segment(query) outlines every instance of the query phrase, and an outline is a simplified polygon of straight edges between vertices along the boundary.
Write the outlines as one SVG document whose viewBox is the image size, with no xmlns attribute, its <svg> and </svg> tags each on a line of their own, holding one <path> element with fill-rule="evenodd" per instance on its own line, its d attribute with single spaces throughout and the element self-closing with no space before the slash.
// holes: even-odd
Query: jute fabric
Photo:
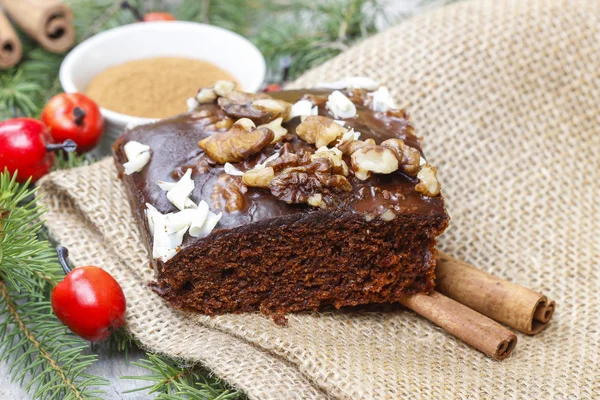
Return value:
<svg viewBox="0 0 600 400">
<path fill-rule="evenodd" d="M 49 210 L 46 223 L 53 237 L 70 248 L 75 265 L 100 264 L 121 282 L 128 300 L 127 328 L 148 350 L 202 364 L 255 399 L 332 398 L 350 399 L 525 398 L 533 399 L 600 398 L 600 183 L 600 1 L 584 1 L 501 0 L 460 2 L 422 15 L 367 40 L 300 78 L 292 87 L 308 87 L 348 75 L 368 75 L 387 85 L 398 102 L 409 109 L 430 161 L 437 166 L 452 223 L 438 244 L 442 250 L 499 276 L 547 294 L 560 304 L 551 327 L 536 337 L 521 336 L 514 354 L 503 362 L 492 361 L 416 315 L 397 307 L 291 315 L 286 329 L 259 315 L 229 315 L 213 318 L 173 310 L 146 286 L 154 277 L 111 159 L 78 169 L 56 172 L 40 181 L 40 200 Z"/>
</svg>

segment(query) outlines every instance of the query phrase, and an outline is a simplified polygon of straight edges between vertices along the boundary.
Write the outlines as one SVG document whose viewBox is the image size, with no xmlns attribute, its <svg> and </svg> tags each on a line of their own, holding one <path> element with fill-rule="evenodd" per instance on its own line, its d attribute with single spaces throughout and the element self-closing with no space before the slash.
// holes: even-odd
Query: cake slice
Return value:
<svg viewBox="0 0 600 400">
<path fill-rule="evenodd" d="M 214 314 L 260 311 L 277 317 L 289 312 L 374 303 L 397 302 L 404 294 L 429 292 L 434 288 L 435 240 L 449 223 L 434 166 L 427 163 L 406 112 L 396 109 L 385 87 L 330 90 L 296 90 L 254 95 L 237 91 L 232 83 L 220 81 L 213 87 L 200 90 L 187 114 L 127 130 L 114 145 L 114 159 L 125 186 L 131 207 L 157 274 L 151 287 L 174 307 Z"/>
</svg>

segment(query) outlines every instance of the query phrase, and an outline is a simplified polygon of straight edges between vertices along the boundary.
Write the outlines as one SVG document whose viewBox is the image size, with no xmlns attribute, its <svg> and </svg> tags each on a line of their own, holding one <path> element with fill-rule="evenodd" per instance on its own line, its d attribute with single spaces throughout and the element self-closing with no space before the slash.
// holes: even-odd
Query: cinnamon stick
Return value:
<svg viewBox="0 0 600 400">
<path fill-rule="evenodd" d="M 22 46 L 20 41 L 11 24 L 0 8 L 0 69 L 7 69 L 16 65 L 21 60 L 22 54 Z"/>
<path fill-rule="evenodd" d="M 49 51 L 57 53 L 61 53 L 71 48 L 75 40 L 75 31 L 73 25 L 73 16 L 70 8 L 63 3 L 57 0 L 0 0 L 0 4 L 4 6 L 5 11 L 18 26 L 43 47 Z"/>
<path fill-rule="evenodd" d="M 516 335 L 496 322 L 481 314 L 433 290 L 430 294 L 417 294 L 408 296 L 401 300 L 401 304 L 417 313 L 478 350 L 495 359 L 500 360 L 507 358 L 512 352 L 517 343 Z"/>
<path fill-rule="evenodd" d="M 556 306 L 555 302 L 540 293 L 494 276 L 478 269 L 469 264 L 442 253 L 438 251 L 436 273 L 436 290 L 466 306 L 499 322 L 526 334 L 532 335 L 540 332 L 546 327 L 552 318 Z"/>
</svg>

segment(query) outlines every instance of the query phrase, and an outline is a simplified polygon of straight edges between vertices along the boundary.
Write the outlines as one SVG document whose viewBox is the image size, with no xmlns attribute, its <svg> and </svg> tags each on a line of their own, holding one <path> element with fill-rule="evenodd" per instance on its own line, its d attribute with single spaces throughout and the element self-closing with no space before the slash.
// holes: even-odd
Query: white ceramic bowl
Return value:
<svg viewBox="0 0 600 400">
<path fill-rule="evenodd" d="M 61 66 L 59 76 L 60 82 L 65 92 L 84 92 L 92 78 L 107 68 L 129 61 L 147 58 L 171 56 L 193 58 L 211 62 L 234 76 L 240 83 L 244 91 L 253 92 L 259 90 L 265 78 L 266 66 L 264 58 L 258 49 L 249 41 L 236 33 L 214 26 L 191 22 L 171 21 L 167 22 L 137 23 L 108 30 L 86 40 L 73 49 L 64 60 Z M 106 126 L 104 136 L 96 153 L 105 154 L 110 151 L 109 146 L 124 130 L 127 125 L 149 123 L 152 119 L 125 115 L 101 107 Z"/>
</svg>

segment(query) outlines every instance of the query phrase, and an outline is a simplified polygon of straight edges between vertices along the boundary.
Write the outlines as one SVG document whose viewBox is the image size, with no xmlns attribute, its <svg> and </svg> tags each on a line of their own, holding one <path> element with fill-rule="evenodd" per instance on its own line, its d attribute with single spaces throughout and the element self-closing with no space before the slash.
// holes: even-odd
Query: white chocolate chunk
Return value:
<svg viewBox="0 0 600 400">
<path fill-rule="evenodd" d="M 243 176 L 244 174 L 245 173 L 241 171 L 231 164 L 231 163 L 228 162 L 224 164 L 224 172 L 230 175 L 235 176 Z"/>
<path fill-rule="evenodd" d="M 171 234 L 179 231 L 185 228 L 185 229 L 189 228 L 194 217 L 197 209 L 195 208 L 189 208 L 183 210 L 176 213 L 171 214 L 168 218 L 167 233 Z"/>
<path fill-rule="evenodd" d="M 193 233 L 190 229 L 190 236 L 197 237 L 201 238 L 205 237 L 210 234 L 221 218 L 223 213 L 215 214 L 208 210 L 207 214 L 206 219 L 204 223 L 201 228 L 193 230 L 195 231 Z"/>
<path fill-rule="evenodd" d="M 333 121 L 343 127 L 345 126 L 345 121 L 343 120 L 336 120 L 338 119 L 335 120 Z"/>
<path fill-rule="evenodd" d="M 198 205 L 195 211 L 194 217 L 191 221 L 191 226 L 190 224 L 189 232 L 190 236 L 195 237 L 199 237 L 202 228 L 206 221 L 209 212 L 209 208 L 207 203 L 203 199 Z"/>
<path fill-rule="evenodd" d="M 331 112 L 337 119 L 342 118 L 346 119 L 355 117 L 356 113 L 356 107 L 352 101 L 341 92 L 335 89 L 329 96 L 326 105 Z"/>
<path fill-rule="evenodd" d="M 162 215 L 155 207 L 148 203 L 145 204 L 147 208 L 145 211 L 148 223 L 148 224 L 151 234 L 154 234 L 154 224 L 155 226 L 154 218 L 156 214 L 160 214 Z"/>
<path fill-rule="evenodd" d="M 162 181 L 158 181 L 158 185 L 162 190 L 167 191 L 173 188 L 176 184 L 176 182 L 170 182 Z"/>
<path fill-rule="evenodd" d="M 142 144 L 136 141 L 130 141 L 124 145 L 123 149 L 127 158 L 128 162 L 124 163 L 123 165 L 125 173 L 128 175 L 141 171 L 148 162 L 149 162 L 151 153 L 149 146 Z"/>
<path fill-rule="evenodd" d="M 204 237 L 210 234 L 221 218 L 222 214 L 215 214 L 209 211 L 208 205 L 205 201 L 201 201 L 197 206 L 174 213 L 162 214 L 154 207 L 146 202 L 146 213 L 153 236 L 153 258 L 166 262 L 179 252 L 185 233 L 189 231 L 190 236 L 197 237 Z"/>
<path fill-rule="evenodd" d="M 159 213 L 154 216 L 154 220 L 155 226 L 153 238 L 153 258 L 162 260 L 164 262 L 170 260 L 173 256 L 177 254 L 183 241 L 183 237 L 187 228 L 187 227 L 173 233 L 169 233 L 169 227 L 171 214 L 164 215 Z"/>
<path fill-rule="evenodd" d="M 318 109 L 310 100 L 302 99 L 292 105 L 288 120 L 295 117 L 299 116 L 303 116 L 318 115 Z"/>
<path fill-rule="evenodd" d="M 371 91 L 378 89 L 379 84 L 378 82 L 368 77 L 354 76 L 352 77 L 347 77 L 341 80 L 336 81 L 332 82 L 321 82 L 316 86 L 320 88 L 331 89 L 338 89 L 336 90 L 345 89 L 351 90 L 356 89 L 365 89 Z"/>
<path fill-rule="evenodd" d="M 191 194 L 195 187 L 194 182 L 191 178 L 192 169 L 188 169 L 184 175 L 172 188 L 167 191 L 167 199 L 176 207 L 180 210 L 184 210 L 189 203 L 186 200 L 190 194 Z"/>
<path fill-rule="evenodd" d="M 128 160 L 131 161 L 137 158 L 141 154 L 150 150 L 150 147 L 136 141 L 129 141 L 122 147 Z"/>
<path fill-rule="evenodd" d="M 192 111 L 197 108 L 200 104 L 195 98 L 191 97 L 189 97 L 186 103 L 188 108 L 188 111 Z"/>
<path fill-rule="evenodd" d="M 130 175 L 136 172 L 141 171 L 150 160 L 150 152 L 148 151 L 142 153 L 134 159 L 123 164 L 124 170 L 127 175 Z"/>
<path fill-rule="evenodd" d="M 421 156 L 420 159 L 419 165 L 421 166 L 427 163 L 426 159 L 425 158 Z"/>
<path fill-rule="evenodd" d="M 370 105 L 372 110 L 379 112 L 386 112 L 390 109 L 397 108 L 393 99 L 387 88 L 382 86 L 378 88 L 375 92 L 367 94 L 371 97 L 371 101 Z"/>
</svg>

